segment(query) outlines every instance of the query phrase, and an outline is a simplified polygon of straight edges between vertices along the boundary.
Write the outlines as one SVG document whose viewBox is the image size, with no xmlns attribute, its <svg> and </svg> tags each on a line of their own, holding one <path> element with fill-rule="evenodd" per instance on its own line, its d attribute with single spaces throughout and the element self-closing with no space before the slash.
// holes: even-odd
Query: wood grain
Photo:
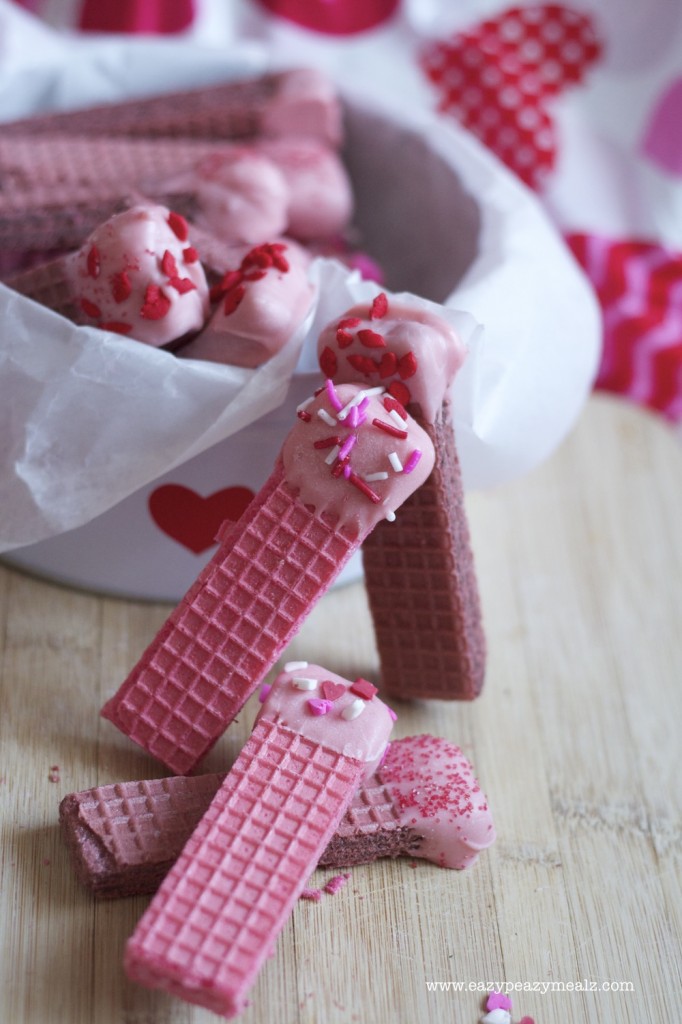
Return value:
<svg viewBox="0 0 682 1024">
<path fill-rule="evenodd" d="M 512 995 L 516 1019 L 528 1013 L 540 1024 L 674 1019 L 673 1000 L 679 997 L 682 922 L 679 733 L 682 711 L 682 450 L 663 423 L 608 399 L 594 398 L 573 434 L 544 466 L 520 481 L 468 499 L 490 651 L 485 694 L 472 705 L 399 706 L 398 736 L 431 731 L 458 742 L 473 761 L 495 814 L 499 840 L 468 873 L 447 872 L 425 863 L 391 862 L 353 870 L 346 888 L 316 904 L 300 901 L 257 985 L 243 1024 L 475 1022 L 483 1010 L 482 992 L 428 991 L 426 982 L 557 984 L 627 982 L 635 991 L 521 991 Z M 0 568 L 1 704 L 0 732 L 3 857 L 0 1019 L 15 1024 L 206 1024 L 219 1018 L 125 982 L 120 965 L 123 946 L 147 902 L 141 899 L 97 905 L 76 883 L 56 828 L 58 800 L 68 792 L 113 780 L 160 776 L 160 767 L 97 717 L 100 705 L 118 685 L 167 614 L 167 607 L 115 600 L 68 590 Z M 286 655 L 320 662 L 343 674 L 376 677 L 377 663 L 363 587 L 359 583 L 326 596 Z M 206 761 L 212 771 L 231 763 L 250 729 L 253 701 Z M 331 872 L 319 872 L 311 884 L 320 884 Z"/>
</svg>

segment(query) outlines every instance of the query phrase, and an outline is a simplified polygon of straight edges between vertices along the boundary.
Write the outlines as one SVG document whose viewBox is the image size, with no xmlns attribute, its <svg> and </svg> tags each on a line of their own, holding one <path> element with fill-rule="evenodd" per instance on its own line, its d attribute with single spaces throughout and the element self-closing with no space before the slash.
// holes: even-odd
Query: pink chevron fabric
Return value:
<svg viewBox="0 0 682 1024">
<path fill-rule="evenodd" d="M 652 242 L 625 239 L 614 240 L 591 234 L 572 234 L 566 238 L 572 250 L 592 281 L 603 311 L 603 356 L 596 384 L 599 388 L 625 396 L 638 404 L 658 412 L 671 422 L 682 421 L 682 252 L 676 252 Z"/>
</svg>

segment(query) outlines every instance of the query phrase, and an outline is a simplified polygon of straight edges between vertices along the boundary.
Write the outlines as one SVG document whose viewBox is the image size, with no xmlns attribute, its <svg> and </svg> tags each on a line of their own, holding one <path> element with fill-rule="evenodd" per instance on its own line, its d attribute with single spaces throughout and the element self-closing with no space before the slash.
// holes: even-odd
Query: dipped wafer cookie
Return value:
<svg viewBox="0 0 682 1024">
<path fill-rule="evenodd" d="M 229 1018 L 243 1010 L 248 993 L 311 874 L 364 777 L 373 773 L 383 754 L 393 723 L 389 709 L 373 694 L 318 666 L 307 665 L 304 678 L 311 684 L 301 689 L 293 672 L 281 672 L 266 699 L 250 738 L 125 947 L 125 969 L 130 978 L 152 988 L 160 988 Z M 323 697 L 324 682 L 335 685 L 334 699 Z"/>
<path fill-rule="evenodd" d="M 188 137 L 207 140 L 245 139 L 262 135 L 276 137 L 284 136 L 311 137 L 332 145 L 339 144 L 342 133 L 342 113 L 334 85 L 321 71 L 314 69 L 291 69 L 246 79 L 139 99 L 94 106 L 79 110 L 29 117 L 3 125 L 3 135 L 63 133 L 81 135 L 151 137 Z"/>
<path fill-rule="evenodd" d="M 376 423 L 384 417 L 383 389 L 347 384 L 336 387 L 330 381 L 300 408 L 271 475 L 237 523 L 226 522 L 218 535 L 218 549 L 101 714 L 177 774 L 189 773 L 212 747 L 292 639 L 307 616 L 375 525 L 387 516 L 391 520 L 408 496 L 426 480 L 433 465 L 433 447 L 426 433 L 408 416 L 399 440 Z"/>
<path fill-rule="evenodd" d="M 302 239 L 325 238 L 345 229 L 353 209 L 350 181 L 336 152 L 313 139 L 296 139 L 237 145 L 184 139 L 136 139 L 57 135 L 13 135 L 9 137 L 0 135 L 0 248 L 15 251 L 74 248 L 102 221 L 135 199 L 146 198 L 167 204 L 229 241 L 254 245 L 286 231 Z"/>
<path fill-rule="evenodd" d="M 409 412 L 431 438 L 436 455 L 434 470 L 426 483 L 405 504 L 398 524 L 382 524 L 363 545 L 363 567 L 381 665 L 382 682 L 386 692 L 397 698 L 474 699 L 482 688 L 485 666 L 485 643 L 479 597 L 448 395 L 450 385 L 465 355 L 457 334 L 444 319 L 419 306 L 402 305 L 380 293 L 370 306 L 357 306 L 327 326 L 319 337 L 320 366 L 327 377 L 336 381 L 359 379 L 386 386 L 382 415 L 386 430 L 400 438 Z"/>
<path fill-rule="evenodd" d="M 481 851 L 491 845 L 496 837 L 491 813 L 470 764 L 459 747 L 440 737 L 421 735 L 391 741 L 380 767 L 368 778 L 362 780 L 346 812 L 318 862 L 319 866 L 339 868 L 364 864 L 383 857 L 425 858 L 447 868 L 463 869 L 472 866 Z M 154 893 L 172 866 L 226 777 L 222 773 L 109 784 L 69 795 L 62 800 L 59 811 L 61 830 L 79 881 L 98 898 L 113 898 Z M 307 681 L 305 662 L 289 670 Z"/>
</svg>

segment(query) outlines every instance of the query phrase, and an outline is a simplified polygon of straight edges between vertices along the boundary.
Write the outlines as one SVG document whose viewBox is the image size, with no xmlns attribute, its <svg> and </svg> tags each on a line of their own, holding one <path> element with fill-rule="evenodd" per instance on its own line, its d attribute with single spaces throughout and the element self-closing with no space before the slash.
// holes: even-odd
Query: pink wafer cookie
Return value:
<svg viewBox="0 0 682 1024">
<path fill-rule="evenodd" d="M 371 777 L 362 781 L 319 862 L 320 867 L 345 867 L 365 864 L 381 857 L 423 857 L 445 867 L 461 869 L 471 866 L 481 851 L 494 842 L 495 832 L 488 804 L 461 749 L 444 739 L 423 735 L 392 741 L 380 766 Z M 60 802 L 60 826 L 80 882 L 98 897 L 109 898 L 153 893 L 176 860 L 225 778 L 223 773 L 112 784 L 68 795 Z M 307 666 L 302 664 L 297 671 L 304 675 Z"/>
<path fill-rule="evenodd" d="M 108 138 L 60 135 L 0 137 L 0 244 L 4 249 L 20 250 L 77 246 L 94 226 L 136 198 L 146 197 L 168 204 L 229 240 L 251 244 L 267 240 L 285 230 L 302 238 L 321 237 L 344 230 L 352 211 L 352 194 L 347 174 L 336 152 L 314 140 L 282 140 L 244 145 L 187 140 Z"/>
<path fill-rule="evenodd" d="M 393 724 L 389 709 L 375 697 L 356 696 L 346 680 L 311 664 L 305 668 L 306 688 L 300 689 L 294 673 L 281 673 L 267 698 L 248 742 L 126 946 L 125 965 L 129 977 L 150 987 L 160 988 L 228 1017 L 243 1010 L 247 994 L 299 896 L 363 777 L 373 772 L 383 753 Z M 325 681 L 336 683 L 340 692 L 323 715 L 310 707 Z"/>
<path fill-rule="evenodd" d="M 3 125 L 3 135 L 64 133 L 81 135 L 159 137 L 188 137 L 219 140 L 249 138 L 263 135 L 276 137 L 292 135 L 312 137 L 336 146 L 342 135 L 341 108 L 334 86 L 321 71 L 312 69 L 292 69 L 253 78 L 146 98 L 27 118 Z"/>
<path fill-rule="evenodd" d="M 326 327 L 319 339 L 320 367 L 335 382 L 356 378 L 382 382 L 388 389 L 383 416 L 389 430 L 402 431 L 406 409 L 429 435 L 437 455 L 434 469 L 426 484 L 407 501 L 398 524 L 389 528 L 383 523 L 363 545 L 363 568 L 381 664 L 383 686 L 398 698 L 473 699 L 481 690 L 485 665 L 485 645 L 479 596 L 464 504 L 462 483 L 447 392 L 465 354 L 455 330 L 444 320 L 424 308 L 401 305 L 380 293 L 370 307 L 359 305 Z"/>
<path fill-rule="evenodd" d="M 104 707 L 101 714 L 179 775 L 191 771 L 221 735 L 362 541 L 383 517 L 393 518 L 398 507 L 426 479 L 432 467 L 433 449 L 425 432 L 409 419 L 403 438 L 397 439 L 373 423 L 383 411 L 380 394 L 368 393 L 354 384 L 335 388 L 329 383 L 299 411 L 297 422 L 286 439 L 274 472 L 237 523 L 226 523 L 218 549 L 114 697 Z M 397 470 L 390 459 L 398 452 L 405 469 Z"/>
</svg>

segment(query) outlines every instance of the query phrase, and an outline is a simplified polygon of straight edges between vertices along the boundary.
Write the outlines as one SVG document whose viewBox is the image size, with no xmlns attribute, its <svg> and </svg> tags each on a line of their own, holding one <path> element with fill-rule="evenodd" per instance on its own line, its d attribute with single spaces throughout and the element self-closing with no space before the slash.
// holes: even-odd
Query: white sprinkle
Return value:
<svg viewBox="0 0 682 1024">
<path fill-rule="evenodd" d="M 404 428 L 406 422 L 406 419 L 401 416 L 397 409 L 394 408 L 390 410 L 389 415 L 400 428 Z"/>
<path fill-rule="evenodd" d="M 307 668 L 309 663 L 306 661 L 292 661 L 284 664 L 284 671 L 288 673 Z"/>
<path fill-rule="evenodd" d="M 403 472 L 403 466 L 401 461 L 396 452 L 394 451 L 389 454 L 388 457 L 390 463 L 393 469 L 397 472 Z"/>
<path fill-rule="evenodd" d="M 308 677 L 297 676 L 292 678 L 292 683 L 294 687 L 300 690 L 309 691 L 313 690 L 317 688 L 318 682 L 316 679 Z"/>
<path fill-rule="evenodd" d="M 340 446 L 335 445 L 330 451 L 324 461 L 328 465 L 332 465 L 336 459 L 338 455 L 340 450 Z"/>
<path fill-rule="evenodd" d="M 311 396 L 305 400 L 297 406 L 296 411 L 299 412 L 305 410 L 314 400 L 315 396 Z"/>
<path fill-rule="evenodd" d="M 327 425 L 332 426 L 336 426 L 336 421 L 325 409 L 321 408 L 317 411 L 318 417 L 324 421 Z"/>
<path fill-rule="evenodd" d="M 360 699 L 355 699 L 352 703 L 346 706 L 341 713 L 341 717 L 348 721 L 350 721 L 358 717 L 364 710 L 367 702 Z"/>
<path fill-rule="evenodd" d="M 370 473 L 363 476 L 363 478 L 367 483 L 382 481 L 388 479 L 389 475 L 388 473 L 383 471 L 378 472 Z"/>
<path fill-rule="evenodd" d="M 338 420 L 344 420 L 352 408 L 360 403 L 366 397 L 370 398 L 376 395 L 383 394 L 386 390 L 382 385 L 374 388 L 360 390 L 338 413 Z"/>
<path fill-rule="evenodd" d="M 389 522 L 393 522 L 396 520 L 396 516 L 395 512 L 391 510 L 387 510 L 385 517 L 385 519 Z"/>
</svg>

